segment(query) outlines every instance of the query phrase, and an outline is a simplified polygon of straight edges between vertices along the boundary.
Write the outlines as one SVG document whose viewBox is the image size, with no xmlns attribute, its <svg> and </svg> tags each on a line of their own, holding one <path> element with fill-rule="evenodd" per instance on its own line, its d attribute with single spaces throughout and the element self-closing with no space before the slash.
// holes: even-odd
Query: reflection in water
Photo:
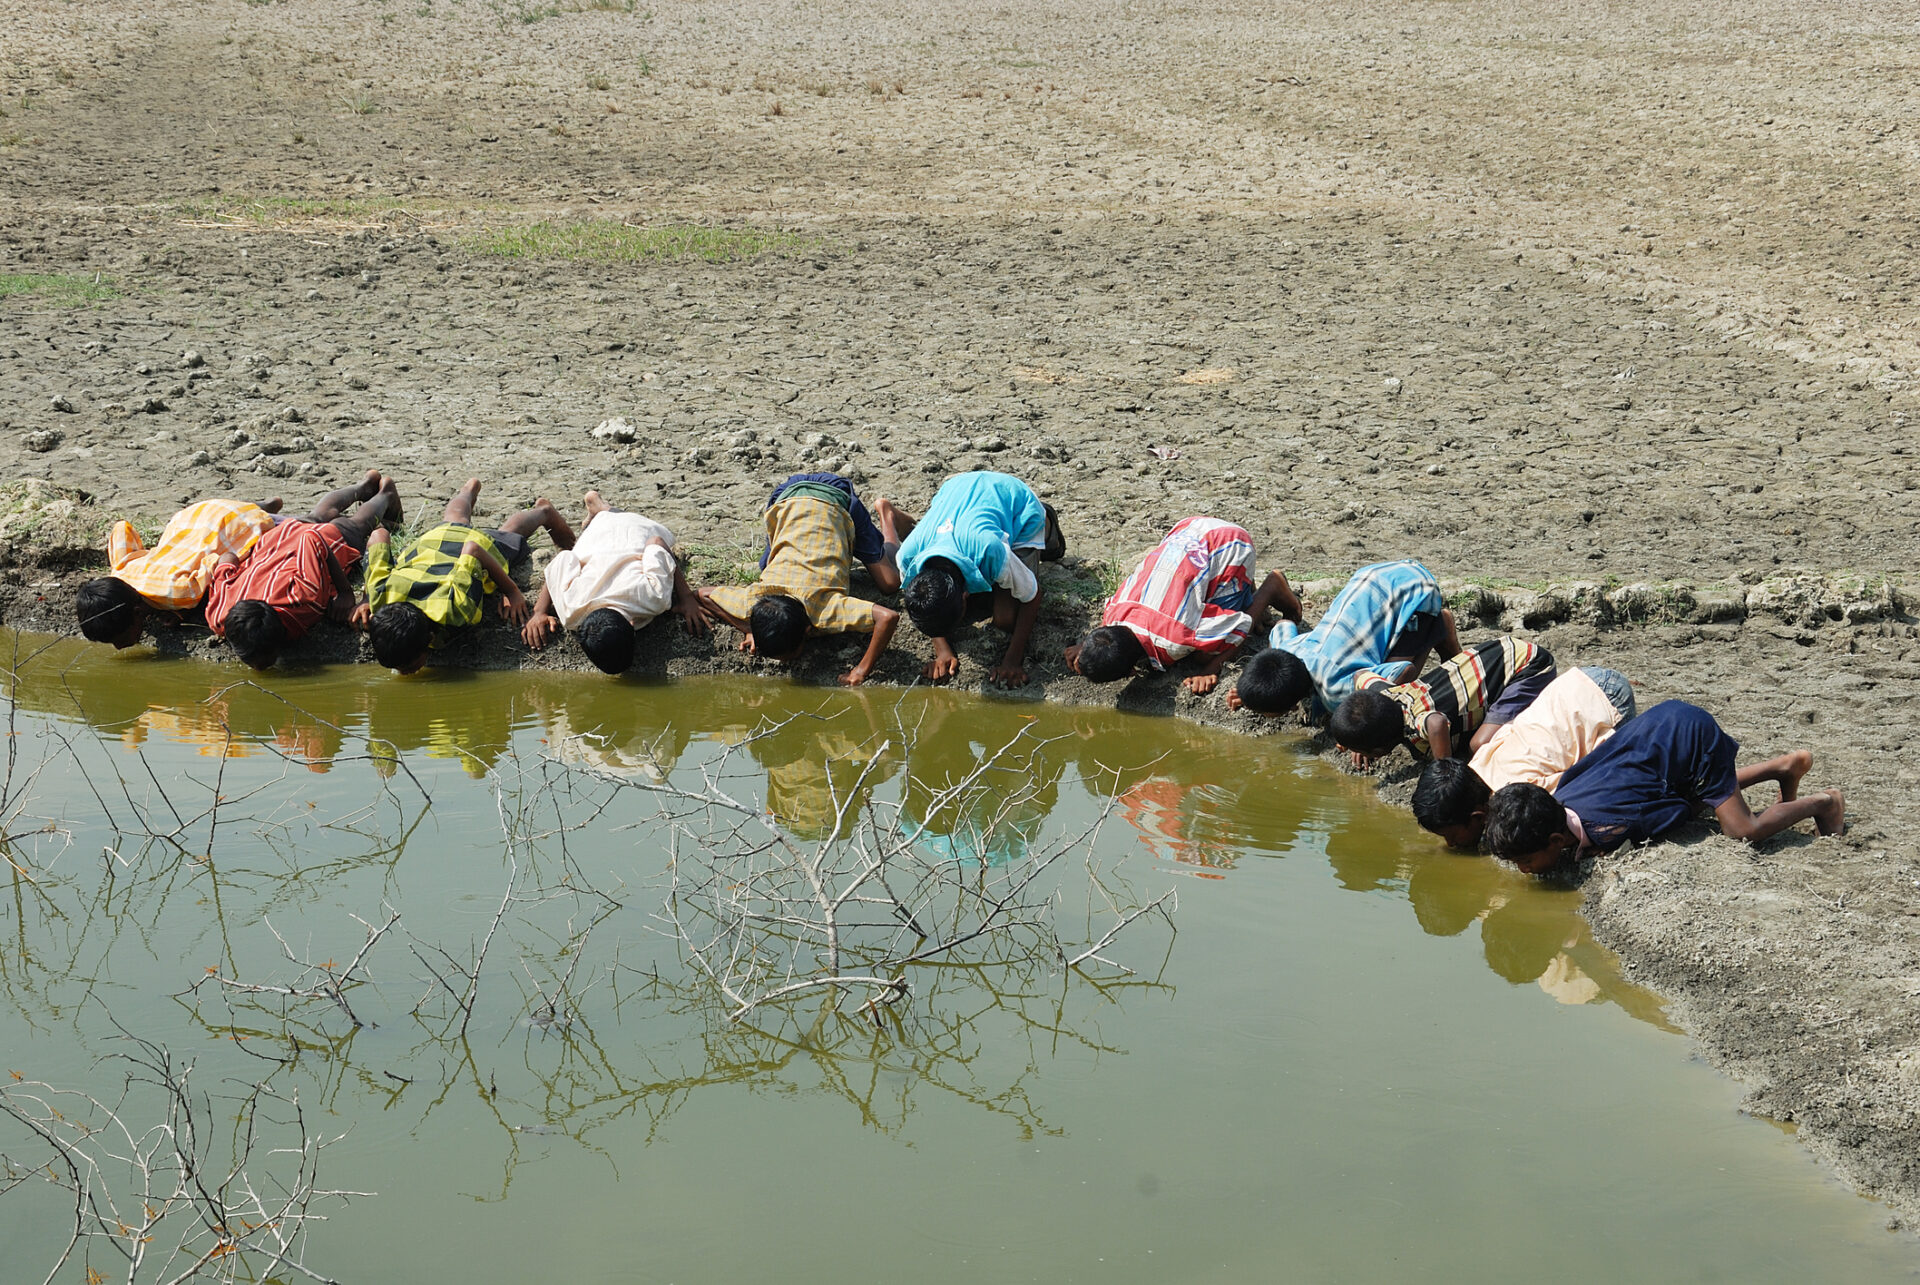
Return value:
<svg viewBox="0 0 1920 1285">
<path fill-rule="evenodd" d="M 1168 998 L 1163 958 L 1133 959 L 1139 975 L 1093 978 L 1028 955 L 911 964 L 912 1005 L 855 1006 L 830 992 L 728 1021 L 674 939 L 650 922 L 675 841 L 648 789 L 717 772 L 716 787 L 763 805 L 794 843 L 848 843 L 879 800 L 893 799 L 918 846 L 983 875 L 1029 862 L 1061 826 L 1093 819 L 1086 792 L 1113 802 L 1105 849 L 1148 856 L 1162 869 L 1221 877 L 1250 858 L 1323 848 L 1341 886 L 1406 899 L 1425 933 L 1454 937 L 1477 925 L 1488 967 L 1566 1003 L 1609 1002 L 1665 1028 L 1661 1006 L 1592 941 L 1573 894 L 1546 890 L 1494 863 L 1450 855 L 1359 791 L 1278 745 L 1105 710 L 1034 708 L 941 691 L 833 693 L 756 680 L 655 687 L 526 674 L 397 680 L 350 670 L 234 683 L 229 672 L 55 647 L 10 683 L 19 710 L 53 717 L 38 744 L 52 770 L 76 769 L 55 812 L 71 817 L 84 796 L 115 821 L 104 864 L 78 861 L 79 839 L 17 820 L 11 827 L 7 937 L 0 968 L 11 1023 L 46 1036 L 66 1028 L 97 1053 L 107 1004 L 150 1003 L 143 980 L 189 968 L 252 984 L 286 978 L 294 950 L 336 981 L 376 1038 L 327 1000 L 207 985 L 178 997 L 179 1020 L 260 1065 L 298 1068 L 317 1106 L 350 1114 L 361 1097 L 412 1113 L 416 1131 L 453 1102 L 478 1102 L 502 1138 L 502 1170 L 470 1194 L 503 1198 L 528 1147 L 564 1137 L 591 1151 L 596 1130 L 627 1117 L 645 1118 L 650 1137 L 700 1089 L 734 1086 L 843 1100 L 868 1127 L 897 1134 L 929 1093 L 1008 1120 L 1024 1136 L 1053 1132 L 1036 1071 L 1067 1045 L 1095 1057 L 1123 1051 L 1099 1035 L 1098 1010 L 1134 996 Z M 340 973 L 389 905 L 405 920 L 359 974 Z M 422 769 L 421 760 L 449 762 L 496 792 L 483 807 Z M 60 740 L 76 718 L 98 734 Z M 340 768 L 372 761 L 373 781 Z"/>
</svg>

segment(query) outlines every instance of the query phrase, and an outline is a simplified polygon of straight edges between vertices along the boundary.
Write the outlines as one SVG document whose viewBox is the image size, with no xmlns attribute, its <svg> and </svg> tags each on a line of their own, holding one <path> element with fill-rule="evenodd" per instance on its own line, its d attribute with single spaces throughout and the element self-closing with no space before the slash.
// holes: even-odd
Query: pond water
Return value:
<svg viewBox="0 0 1920 1285">
<path fill-rule="evenodd" d="M 339 1281 L 1125 1281 L 1625 1279 L 1767 1281 L 1909 1279 L 1920 1256 L 1877 1207 L 1830 1182 L 1784 1130 L 1738 1114 L 1738 1088 L 1703 1064 L 1577 916 L 1578 896 L 1441 850 L 1400 811 L 1276 737 L 1254 739 L 1110 711 L 1018 704 L 941 691 L 843 693 L 751 678 L 645 685 L 584 676 L 432 674 L 407 680 L 353 667 L 266 675 L 0 635 L 14 662 L 5 813 L 13 871 L 0 922 L 0 1043 L 13 1092 L 38 1082 L 115 1097 L 131 1035 L 188 1062 L 220 1145 L 250 1084 L 300 1102 L 304 1126 L 261 1126 L 273 1146 L 325 1134 L 318 1186 L 378 1194 L 316 1203 L 307 1266 Z M 7 1279 L 38 1281 L 65 1246 L 72 1198 L 32 1180 L 0 1196 Z M 779 882 L 796 857 L 827 878 L 883 850 L 893 863 L 836 911 L 844 984 L 816 986 L 822 938 L 804 880 Z M 79 1249 L 61 1279 L 126 1278 L 112 1244 Z M 49 1158 L 23 1128 L 0 1116 L 0 1149 L 18 1171 Z M 121 1117 L 160 1109 L 136 1091 Z"/>
</svg>

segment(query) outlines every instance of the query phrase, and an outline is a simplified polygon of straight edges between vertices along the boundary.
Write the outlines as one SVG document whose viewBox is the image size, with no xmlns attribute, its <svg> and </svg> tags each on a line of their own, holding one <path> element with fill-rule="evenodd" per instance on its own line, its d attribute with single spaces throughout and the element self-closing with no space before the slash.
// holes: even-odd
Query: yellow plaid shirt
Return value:
<svg viewBox="0 0 1920 1285">
<path fill-rule="evenodd" d="M 463 552 L 466 542 L 474 542 L 504 564 L 497 546 L 487 534 L 465 525 L 447 523 L 429 530 L 410 543 L 396 561 L 389 542 L 379 540 L 370 545 L 366 559 L 365 584 L 368 604 L 375 611 L 394 603 L 410 603 L 441 628 L 472 626 L 481 622 L 485 597 L 497 589 L 477 557 Z"/>
<path fill-rule="evenodd" d="M 766 521 L 770 557 L 757 582 L 747 587 L 725 586 L 710 590 L 713 601 L 734 617 L 747 620 L 757 597 L 783 593 L 801 602 L 816 633 L 854 632 L 871 634 L 875 628 L 874 605 L 849 594 L 853 536 L 852 518 L 846 505 L 803 495 L 780 500 L 767 510 Z"/>
<path fill-rule="evenodd" d="M 113 574 L 158 608 L 180 611 L 197 605 L 205 595 L 219 557 L 227 553 L 241 559 L 274 523 L 273 516 L 251 503 L 215 499 L 203 500 L 176 514 L 166 525 L 155 548 L 148 550 L 134 528 L 125 521 L 116 522 L 110 531 L 108 552 Z"/>
</svg>

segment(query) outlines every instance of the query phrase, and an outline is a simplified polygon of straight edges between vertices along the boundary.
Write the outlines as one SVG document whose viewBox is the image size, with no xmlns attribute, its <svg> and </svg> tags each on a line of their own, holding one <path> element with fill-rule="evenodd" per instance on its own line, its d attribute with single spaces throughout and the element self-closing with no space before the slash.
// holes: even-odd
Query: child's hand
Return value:
<svg viewBox="0 0 1920 1285">
<path fill-rule="evenodd" d="M 1027 685 L 1028 677 L 1022 664 L 1009 662 L 1004 660 L 989 671 L 989 680 L 1000 687 L 1017 687 Z"/>
<path fill-rule="evenodd" d="M 1208 695 L 1218 684 L 1218 674 L 1205 673 L 1192 675 L 1183 680 L 1183 685 L 1188 691 L 1197 696 Z M 1236 707 L 1237 696 L 1230 692 L 1228 699 L 1230 709 Z"/>
<path fill-rule="evenodd" d="M 1242 709 L 1242 703 L 1236 687 L 1229 689 L 1224 699 L 1228 710 L 1235 711 Z"/>
<path fill-rule="evenodd" d="M 530 613 L 530 607 L 523 593 L 515 586 L 511 586 L 503 595 L 501 610 L 503 616 L 508 623 L 518 626 L 526 622 Z"/>
<path fill-rule="evenodd" d="M 930 681 L 940 681 L 953 676 L 958 671 L 959 661 L 957 655 L 950 653 L 937 655 L 923 668 L 923 678 Z"/>
<path fill-rule="evenodd" d="M 676 601 L 670 611 L 680 617 L 686 633 L 695 636 L 703 636 L 709 633 L 711 628 L 706 610 L 698 599 L 690 594 Z"/>
<path fill-rule="evenodd" d="M 1366 771 L 1372 766 L 1373 761 L 1372 757 L 1355 752 L 1349 751 L 1353 768 L 1357 771 Z"/>
<path fill-rule="evenodd" d="M 751 633 L 743 634 L 738 646 L 738 650 L 744 653 L 751 654 L 755 654 L 754 640 Z"/>
<path fill-rule="evenodd" d="M 355 630 L 363 633 L 367 631 L 372 613 L 370 605 L 366 603 L 360 603 L 353 608 L 349 620 L 350 626 Z"/>
<path fill-rule="evenodd" d="M 862 665 L 857 665 L 840 677 L 840 684 L 851 687 L 861 685 L 866 680 L 870 673 L 870 667 Z"/>
<path fill-rule="evenodd" d="M 538 650 L 542 648 L 549 639 L 561 631 L 561 622 L 554 616 L 542 614 L 531 617 L 526 623 L 521 631 L 524 642 L 531 648 Z"/>
</svg>

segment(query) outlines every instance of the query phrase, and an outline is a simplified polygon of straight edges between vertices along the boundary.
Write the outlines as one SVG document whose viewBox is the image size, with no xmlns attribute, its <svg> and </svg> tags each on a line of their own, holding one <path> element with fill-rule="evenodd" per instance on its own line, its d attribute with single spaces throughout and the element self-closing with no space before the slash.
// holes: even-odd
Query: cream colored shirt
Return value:
<svg viewBox="0 0 1920 1285">
<path fill-rule="evenodd" d="M 667 527 L 635 513 L 607 511 L 590 520 L 572 550 L 558 553 L 547 566 L 545 579 L 553 611 L 565 628 L 574 629 L 592 612 L 607 606 L 619 611 L 636 627 L 643 626 L 665 611 L 673 602 L 675 561 L 669 549 L 675 538 Z M 658 537 L 667 547 L 648 547 L 648 540 Z"/>
<path fill-rule="evenodd" d="M 1606 740 L 1620 723 L 1620 713 L 1590 677 L 1576 669 L 1564 674 L 1546 687 L 1535 701 L 1512 722 L 1505 725 L 1474 754 L 1470 765 L 1492 791 L 1514 783 L 1530 783 L 1552 792 L 1564 772 Z"/>
</svg>

